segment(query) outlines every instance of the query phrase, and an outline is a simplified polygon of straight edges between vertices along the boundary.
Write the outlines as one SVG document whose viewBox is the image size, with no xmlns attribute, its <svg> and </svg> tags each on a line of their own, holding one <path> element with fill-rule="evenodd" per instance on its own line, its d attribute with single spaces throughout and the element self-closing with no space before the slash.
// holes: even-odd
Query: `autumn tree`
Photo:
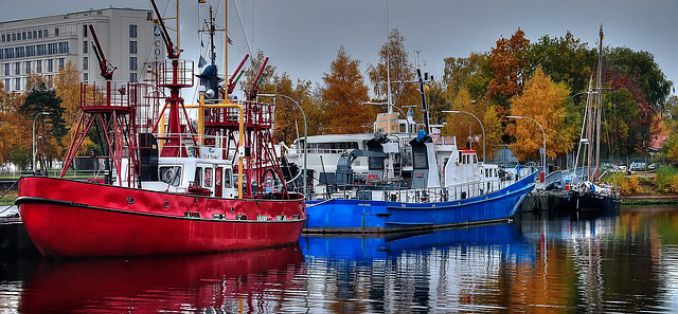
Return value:
<svg viewBox="0 0 678 314">
<path fill-rule="evenodd" d="M 495 106 L 488 106 L 480 100 L 473 100 L 466 89 L 461 89 L 453 101 L 451 109 L 468 112 L 476 116 L 481 122 L 485 128 L 486 156 L 490 159 L 500 141 L 503 134 L 501 122 L 497 113 Z M 482 128 L 476 119 L 466 114 L 456 114 L 448 113 L 446 120 L 445 134 L 455 136 L 458 147 L 462 148 L 469 147 L 475 148 L 478 152 L 482 152 Z"/>
<path fill-rule="evenodd" d="M 520 93 L 527 68 L 528 63 L 527 56 L 529 45 L 529 41 L 525 36 L 524 32 L 520 28 L 508 39 L 502 37 L 497 41 L 496 46 L 491 51 L 488 61 L 492 76 L 488 84 L 488 93 L 492 100 L 497 104 L 501 105 L 503 109 L 508 110 L 509 102 L 510 98 Z"/>
<path fill-rule="evenodd" d="M 340 47 L 336 57 L 331 63 L 329 73 L 324 73 L 323 80 L 325 86 L 322 90 L 322 97 L 326 106 L 326 131 L 329 133 L 357 133 L 368 132 L 372 129 L 371 125 L 375 118 L 376 112 L 372 106 L 363 103 L 369 100 L 368 89 L 359 68 L 359 61 L 351 58 L 346 52 L 344 48 Z"/>
<path fill-rule="evenodd" d="M 511 115 L 532 117 L 543 126 L 546 134 L 547 152 L 547 157 L 554 158 L 573 149 L 576 132 L 574 125 L 567 121 L 567 108 L 570 104 L 569 91 L 565 83 L 555 83 L 545 74 L 541 68 L 537 67 L 532 77 L 526 81 L 522 94 L 511 98 Z M 509 131 L 516 141 L 509 146 L 518 159 L 522 161 L 536 159 L 540 156 L 539 151 L 542 146 L 543 138 L 539 127 L 533 122 L 523 118 L 509 127 Z"/>
<path fill-rule="evenodd" d="M 418 91 L 418 85 L 410 83 L 415 80 L 415 72 L 408 58 L 408 54 L 405 49 L 404 42 L 404 38 L 401 34 L 398 29 L 394 29 L 389 34 L 388 40 L 381 48 L 379 52 L 379 64 L 369 66 L 368 75 L 374 87 L 374 94 L 381 99 L 386 99 L 388 88 L 387 79 L 390 75 L 391 85 L 391 92 L 394 104 L 399 107 L 420 104 L 420 95 Z"/>
<path fill-rule="evenodd" d="M 307 118 L 308 128 L 308 135 L 314 135 L 319 133 L 321 120 L 319 117 L 322 113 L 320 106 L 313 94 L 311 81 L 297 80 L 296 85 L 285 72 L 273 82 L 273 87 L 277 95 L 283 95 L 298 101 Z M 274 140 L 284 142 L 289 144 L 299 137 L 303 137 L 304 133 L 303 117 L 301 112 L 294 102 L 285 97 L 276 97 L 274 101 L 275 107 Z"/>
</svg>

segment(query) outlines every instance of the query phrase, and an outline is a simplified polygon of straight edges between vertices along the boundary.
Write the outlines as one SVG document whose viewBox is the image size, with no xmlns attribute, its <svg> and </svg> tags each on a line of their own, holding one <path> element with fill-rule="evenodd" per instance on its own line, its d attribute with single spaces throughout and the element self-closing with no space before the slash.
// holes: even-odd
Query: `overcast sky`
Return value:
<svg viewBox="0 0 678 314">
<path fill-rule="evenodd" d="M 669 80 L 678 81 L 678 0 L 562 0 L 558 1 L 536 0 L 511 1 L 507 0 L 389 0 L 388 13 L 390 27 L 400 29 L 406 40 L 405 44 L 413 63 L 418 62 L 422 69 L 440 77 L 443 70 L 443 58 L 468 56 L 472 51 L 488 51 L 500 36 L 508 37 L 520 26 L 531 41 L 544 35 L 561 36 L 568 30 L 592 46 L 596 46 L 598 26 L 603 23 L 605 31 L 605 45 L 622 46 L 651 52 Z M 234 68 L 245 52 L 263 50 L 280 72 L 287 72 L 293 79 L 302 78 L 320 82 L 338 48 L 343 45 L 352 57 L 360 60 L 363 74 L 369 64 L 377 63 L 377 51 L 386 39 L 387 25 L 387 0 L 229 0 L 229 33 L 235 44 L 229 48 L 230 70 Z M 0 0 L 0 21 L 43 16 L 112 6 L 151 9 L 147 0 Z M 206 8 L 198 10 L 197 0 L 182 0 L 182 47 L 186 52 L 185 57 L 197 59 L 199 44 L 196 34 L 199 22 L 207 16 Z M 170 0 L 157 0 L 161 9 L 167 8 L 167 15 L 173 15 L 173 5 L 166 5 Z M 223 1 L 211 0 L 212 4 L 223 14 Z"/>
</svg>

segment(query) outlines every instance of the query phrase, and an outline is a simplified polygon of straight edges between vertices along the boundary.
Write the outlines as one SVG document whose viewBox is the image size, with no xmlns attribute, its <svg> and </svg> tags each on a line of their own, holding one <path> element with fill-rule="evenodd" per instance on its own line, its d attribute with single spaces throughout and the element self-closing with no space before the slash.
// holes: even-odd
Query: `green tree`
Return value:
<svg viewBox="0 0 678 314">
<path fill-rule="evenodd" d="M 461 89 L 466 89 L 469 93 L 472 99 L 478 100 L 486 96 L 488 85 L 492 75 L 489 65 L 489 58 L 487 54 L 474 52 L 467 57 L 459 58 L 449 57 L 444 59 L 445 66 L 444 71 L 444 81 L 446 85 L 446 92 L 449 99 L 454 99 Z"/>
<path fill-rule="evenodd" d="M 569 30 L 564 36 L 553 38 L 546 34 L 536 42 L 529 46 L 528 57 L 530 71 L 534 71 L 539 65 L 554 82 L 563 82 L 569 86 L 573 94 L 587 90 L 589 79 L 594 70 L 596 62 L 596 51 L 589 49 L 586 43 L 575 37 Z"/>
<path fill-rule="evenodd" d="M 23 103 L 19 109 L 19 113 L 23 116 L 26 121 L 32 121 L 37 114 L 41 112 L 47 112 L 50 114 L 39 120 L 40 122 L 36 128 L 36 133 L 42 134 L 40 145 L 36 145 L 50 164 L 52 160 L 63 157 L 64 152 L 64 148 L 61 144 L 61 140 L 67 132 L 67 130 L 63 116 L 64 111 L 61 105 L 61 100 L 53 89 L 48 89 L 44 83 L 36 83 L 28 93 Z"/>
</svg>

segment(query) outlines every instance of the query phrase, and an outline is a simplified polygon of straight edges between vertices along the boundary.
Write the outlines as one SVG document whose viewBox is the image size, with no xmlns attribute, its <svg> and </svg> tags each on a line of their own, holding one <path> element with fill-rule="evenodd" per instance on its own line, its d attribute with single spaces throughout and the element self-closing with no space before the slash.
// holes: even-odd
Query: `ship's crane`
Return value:
<svg viewBox="0 0 678 314">
<path fill-rule="evenodd" d="M 91 24 L 88 26 L 93 39 L 92 47 L 97 58 L 99 66 L 101 76 L 108 81 L 112 80 L 113 73 L 117 68 L 112 65 L 107 59 L 101 46 L 97 35 L 93 25 Z"/>
<path fill-rule="evenodd" d="M 138 85 L 134 83 L 123 84 L 119 89 L 114 88 L 112 80 L 113 74 L 116 69 L 107 59 L 100 43 L 94 27 L 91 23 L 88 27 L 93 38 L 92 47 L 99 63 L 100 74 L 106 81 L 104 86 L 97 86 L 96 82 L 91 84 L 81 83 L 80 94 L 80 113 L 64 163 L 61 175 L 63 177 L 77 154 L 84 140 L 88 136 L 90 128 L 94 125 L 103 151 L 105 171 L 103 184 L 113 184 L 113 174 L 111 170 L 111 161 L 115 167 L 118 185 L 122 186 L 124 181 L 129 186 L 140 185 L 139 175 L 141 170 L 138 164 L 137 137 L 135 130 Z M 123 154 L 127 147 L 127 157 Z M 101 127 L 104 132 L 99 132 Z M 103 138 L 99 135 L 103 133 Z"/>
</svg>

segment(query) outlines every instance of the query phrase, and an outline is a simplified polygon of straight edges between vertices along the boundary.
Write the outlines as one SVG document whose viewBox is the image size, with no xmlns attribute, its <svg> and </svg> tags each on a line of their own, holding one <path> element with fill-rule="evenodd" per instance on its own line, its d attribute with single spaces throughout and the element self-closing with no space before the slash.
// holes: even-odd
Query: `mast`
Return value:
<svg viewBox="0 0 678 314">
<path fill-rule="evenodd" d="M 594 174 L 597 178 L 598 174 L 598 170 L 600 163 L 600 135 L 601 127 L 602 105 L 602 71 L 603 37 L 604 37 L 602 24 L 600 27 L 599 34 L 598 60 L 597 65 L 597 81 L 596 86 L 597 90 L 596 99 L 596 122 L 595 127 L 596 133 L 595 138 L 596 142 L 595 153 L 595 170 Z"/>
</svg>

